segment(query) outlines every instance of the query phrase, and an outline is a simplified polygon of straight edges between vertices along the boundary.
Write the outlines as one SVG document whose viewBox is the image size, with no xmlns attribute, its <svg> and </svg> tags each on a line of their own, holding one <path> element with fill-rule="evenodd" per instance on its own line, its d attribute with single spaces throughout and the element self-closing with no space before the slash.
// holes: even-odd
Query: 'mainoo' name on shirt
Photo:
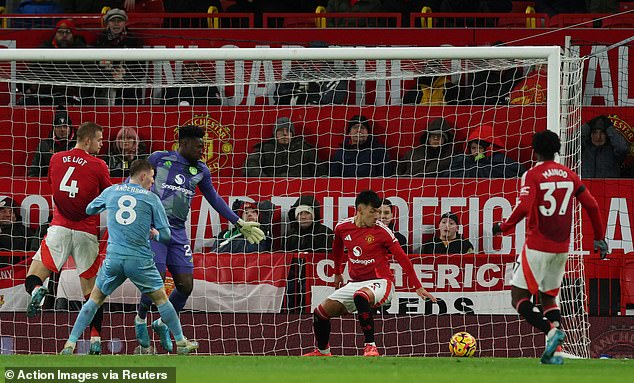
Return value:
<svg viewBox="0 0 634 383">
<path fill-rule="evenodd" d="M 161 186 L 162 189 L 168 189 L 174 191 L 178 191 L 183 193 L 187 195 L 193 195 L 195 194 L 194 191 L 178 186 L 174 185 L 171 185 L 163 183 Z"/>
<path fill-rule="evenodd" d="M 115 188 L 116 191 L 130 192 L 135 193 L 140 193 L 147 194 L 148 190 L 131 186 L 127 185 L 116 185 Z"/>
<path fill-rule="evenodd" d="M 549 169 L 545 171 L 542 174 L 544 178 L 548 178 L 552 176 L 559 176 L 564 178 L 568 178 L 568 172 L 562 169 Z"/>
</svg>

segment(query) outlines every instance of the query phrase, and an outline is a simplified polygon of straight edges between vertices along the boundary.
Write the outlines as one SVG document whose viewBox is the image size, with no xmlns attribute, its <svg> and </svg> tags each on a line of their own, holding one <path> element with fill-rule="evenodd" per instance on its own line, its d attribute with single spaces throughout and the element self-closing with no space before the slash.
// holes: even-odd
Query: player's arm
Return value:
<svg viewBox="0 0 634 383">
<path fill-rule="evenodd" d="M 522 182 L 518 197 L 518 201 L 509 218 L 501 224 L 494 224 L 493 231 L 492 229 L 494 235 L 500 232 L 505 233 L 510 231 L 523 219 L 524 219 L 530 210 L 534 202 L 536 193 L 536 187 L 527 176 L 528 173 L 525 173 L 522 178 Z"/>
<path fill-rule="evenodd" d="M 260 226 L 259 222 L 246 222 L 236 215 L 222 198 L 218 194 L 211 181 L 211 177 L 208 169 L 205 167 L 204 171 L 205 173 L 199 187 L 204 197 L 218 213 L 228 220 L 238 228 L 248 242 L 252 244 L 259 243 L 265 238 L 264 232 L 258 227 Z"/>
<path fill-rule="evenodd" d="M 150 193 L 152 200 L 151 204 L 152 208 L 152 225 L 156 233 L 152 232 L 154 241 L 155 240 L 165 244 L 169 244 L 171 236 L 171 232 L 169 226 L 169 222 L 166 213 L 165 209 L 158 196 L 152 193 Z"/>
<path fill-rule="evenodd" d="M 106 209 L 106 205 L 105 194 L 106 193 L 108 189 L 107 189 L 103 191 L 103 192 L 87 205 L 86 210 L 86 214 L 91 215 L 95 215 L 100 213 Z"/>
<path fill-rule="evenodd" d="M 416 273 L 412 264 L 409 258 L 403 250 L 400 245 L 397 239 L 395 237 L 389 246 L 388 250 L 394 257 L 401 266 L 407 277 L 409 281 L 409 285 L 416 287 L 416 292 L 418 296 L 424 299 L 429 299 L 434 302 L 438 300 L 423 287 L 420 281 L 416 276 Z"/>
<path fill-rule="evenodd" d="M 344 269 L 344 245 L 339 231 L 336 227 L 334 237 L 332 248 L 334 264 L 334 283 L 336 289 L 340 288 L 343 284 L 343 278 L 342 274 Z"/>
<path fill-rule="evenodd" d="M 594 233 L 594 250 L 599 251 L 601 259 L 606 258 L 608 251 L 608 247 L 605 241 L 605 227 L 603 221 L 602 221 L 598 204 L 594 197 L 584 185 L 581 185 L 576 193 L 576 197 L 579 201 L 584 209 L 588 212 Z"/>
</svg>

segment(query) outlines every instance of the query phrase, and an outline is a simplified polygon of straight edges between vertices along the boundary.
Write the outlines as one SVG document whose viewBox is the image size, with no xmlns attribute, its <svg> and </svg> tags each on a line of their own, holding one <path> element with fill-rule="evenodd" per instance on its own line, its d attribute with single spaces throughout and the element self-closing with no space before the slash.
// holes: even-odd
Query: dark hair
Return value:
<svg viewBox="0 0 634 383">
<path fill-rule="evenodd" d="M 97 132 L 103 132 L 103 127 L 93 122 L 85 122 L 78 127 L 77 134 L 77 140 L 82 141 L 87 138 L 91 139 L 95 137 Z"/>
<path fill-rule="evenodd" d="M 393 213 L 393 205 L 392 203 L 389 199 L 385 198 L 381 201 L 381 205 L 384 205 L 389 207 L 391 212 Z"/>
<path fill-rule="evenodd" d="M 371 125 L 370 121 L 364 116 L 362 115 L 354 115 L 348 122 L 346 133 L 349 134 L 353 126 L 359 125 L 364 126 L 368 131 L 370 133 L 372 132 Z"/>
<path fill-rule="evenodd" d="M 357 207 L 361 204 L 365 204 L 365 205 L 374 207 L 375 208 L 379 208 L 381 205 L 381 200 L 377 194 L 377 193 L 371 190 L 366 190 L 359 193 L 355 200 L 355 207 Z"/>
<path fill-rule="evenodd" d="M 150 162 L 145 159 L 137 159 L 132 162 L 129 169 L 129 173 L 130 177 L 133 177 L 142 172 L 152 170 L 153 168 Z"/>
<path fill-rule="evenodd" d="M 561 143 L 558 135 L 554 132 L 547 130 L 543 130 L 545 131 L 538 132 L 534 134 L 532 143 L 532 147 L 535 152 L 545 159 L 549 160 L 554 158 L 555 153 L 559 153 L 561 147 Z"/>
<path fill-rule="evenodd" d="M 205 133 L 203 128 L 195 125 L 187 125 L 179 128 L 178 132 L 179 136 L 179 141 L 188 138 L 203 138 Z"/>
</svg>

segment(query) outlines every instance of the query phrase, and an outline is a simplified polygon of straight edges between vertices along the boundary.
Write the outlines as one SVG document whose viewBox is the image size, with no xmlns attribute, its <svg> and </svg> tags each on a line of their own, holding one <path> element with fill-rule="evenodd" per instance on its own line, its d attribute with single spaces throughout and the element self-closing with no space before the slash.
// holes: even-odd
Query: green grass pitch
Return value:
<svg viewBox="0 0 634 383">
<path fill-rule="evenodd" d="M 506 383 L 571 382 L 578 383 L 631 382 L 634 376 L 634 360 L 566 360 L 563 366 L 540 365 L 538 359 L 520 358 L 454 358 L 384 357 L 374 358 L 352 357 L 315 358 L 260 356 L 135 356 L 131 355 L 108 356 L 2 355 L 0 361 L 3 373 L 5 367 L 21 366 L 54 367 L 176 367 L 176 380 L 183 383 L 214 382 L 284 383 L 289 382 L 309 383 L 314 382 L 428 382 L 432 383 L 453 382 L 483 383 L 502 382 Z"/>
</svg>

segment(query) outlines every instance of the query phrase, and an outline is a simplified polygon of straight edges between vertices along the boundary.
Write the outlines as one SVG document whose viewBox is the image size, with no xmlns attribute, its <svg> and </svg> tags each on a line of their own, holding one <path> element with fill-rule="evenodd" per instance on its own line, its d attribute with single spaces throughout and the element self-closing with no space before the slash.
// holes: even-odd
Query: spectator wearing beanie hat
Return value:
<svg viewBox="0 0 634 383">
<path fill-rule="evenodd" d="M 304 140 L 303 136 L 297 136 L 294 123 L 287 117 L 279 117 L 274 125 L 273 138 L 255 145 L 253 149 L 253 153 L 248 156 L 242 173 L 248 177 L 316 177 L 325 175 L 326 171 L 318 158 L 316 148 Z"/>
<path fill-rule="evenodd" d="M 370 122 L 365 116 L 357 115 L 351 118 L 348 123 L 345 137 L 343 147 L 336 151 L 330 165 L 330 177 L 387 177 L 394 175 L 394 166 L 385 147 L 376 141 L 372 133 L 372 127 Z"/>
<path fill-rule="evenodd" d="M 25 251 L 32 250 L 30 247 L 31 237 L 34 237 L 34 232 L 22 224 L 19 205 L 11 198 L 7 196 L 0 196 L 0 251 Z M 23 259 L 23 257 L 9 257 L 12 259 L 3 259 L 8 257 L 2 257 L 0 263 L 7 264 L 13 264 Z"/>
<path fill-rule="evenodd" d="M 454 131 L 450 123 L 443 118 L 437 118 L 430 122 L 427 129 L 420 137 L 420 145 L 403 156 L 399 162 L 398 169 L 398 174 L 402 176 L 425 177 L 435 178 L 439 176 L 450 169 L 452 158 L 454 155 Z"/>
<path fill-rule="evenodd" d="M 271 237 L 267 237 L 259 243 L 250 244 L 237 227 L 233 227 L 223 231 L 217 236 L 212 245 L 211 251 L 219 253 L 254 253 L 267 252 L 271 250 Z M 246 222 L 259 222 L 260 214 L 258 203 L 246 201 L 236 200 L 231 209 L 242 219 Z"/>
<path fill-rule="evenodd" d="M 321 223 L 321 207 L 313 195 L 305 195 L 298 198 L 292 206 L 288 213 L 289 222 L 287 226 L 286 234 L 282 237 L 281 246 L 282 251 L 297 253 L 295 252 L 327 253 L 331 251 L 335 233 L 329 228 Z M 287 279 L 286 306 L 288 310 L 301 310 L 305 306 L 306 284 L 305 277 L 306 273 L 305 259 L 298 257 L 291 260 Z"/>
<path fill-rule="evenodd" d="M 419 252 L 423 254 L 465 254 L 474 252 L 473 246 L 469 240 L 464 238 L 458 233 L 459 223 L 457 215 L 452 212 L 447 212 L 441 215 L 438 225 L 437 232 L 432 241 L 424 244 Z"/>
<path fill-rule="evenodd" d="M 48 40 L 42 44 L 41 48 L 82 48 L 86 47 L 86 41 L 77 31 L 75 23 L 72 19 L 64 19 L 57 22 L 53 36 Z"/>
<path fill-rule="evenodd" d="M 288 252 L 304 251 L 319 252 L 330 252 L 334 235 L 332 230 L 320 222 L 321 218 L 321 209 L 320 205 L 312 195 L 306 195 L 300 197 L 291 207 L 288 214 L 289 222 L 287 227 L 286 234 L 282 241 L 282 249 Z"/>
<path fill-rule="evenodd" d="M 63 106 L 58 106 L 53 119 L 53 126 L 49 138 L 41 139 L 33 158 L 31 167 L 29 169 L 29 176 L 34 177 L 46 177 L 48 174 L 49 163 L 53 154 L 58 152 L 73 149 L 76 143 L 75 129 L 72 125 L 69 114 Z"/>
</svg>

